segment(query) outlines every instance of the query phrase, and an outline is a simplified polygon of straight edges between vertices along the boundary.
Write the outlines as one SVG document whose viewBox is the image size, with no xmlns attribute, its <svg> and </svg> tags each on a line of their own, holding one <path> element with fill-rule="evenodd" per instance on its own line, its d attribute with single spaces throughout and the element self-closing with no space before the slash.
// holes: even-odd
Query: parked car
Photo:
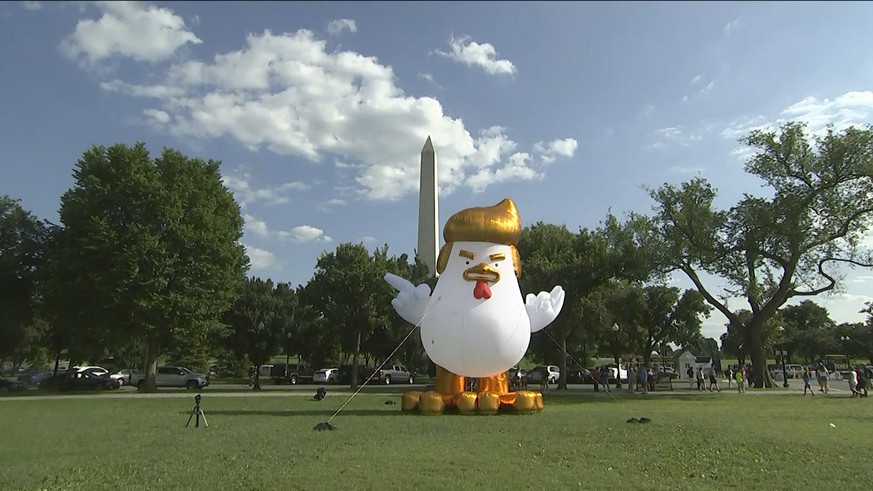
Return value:
<svg viewBox="0 0 873 491">
<path fill-rule="evenodd" d="M 313 376 L 313 383 L 322 383 L 333 384 L 338 381 L 338 368 L 329 368 L 327 369 L 321 369 L 316 371 Z"/>
<path fill-rule="evenodd" d="M 337 377 L 338 383 L 347 384 L 351 383 L 353 365 L 347 364 L 339 366 L 337 373 Z M 373 369 L 362 365 L 358 365 L 357 376 L 357 384 L 363 384 L 373 372 Z"/>
<path fill-rule="evenodd" d="M 53 370 L 46 370 L 36 370 L 22 374 L 17 377 L 17 381 L 24 383 L 27 387 L 37 387 L 39 384 L 41 382 L 54 374 Z M 59 374 L 63 372 L 63 370 L 59 370 Z"/>
<path fill-rule="evenodd" d="M 27 389 L 27 385 L 24 383 L 16 380 L 12 380 L 0 377 L 0 393 L 16 392 L 20 391 L 24 391 Z"/>
<path fill-rule="evenodd" d="M 300 383 L 313 383 L 314 370 L 303 364 L 286 364 L 282 363 L 273 365 L 270 370 L 270 377 L 274 379 L 277 384 L 287 384 L 294 385 Z"/>
<path fill-rule="evenodd" d="M 403 383 L 414 384 L 414 378 L 410 371 L 406 367 L 399 365 L 387 365 L 375 371 L 371 379 L 371 383 L 381 383 L 387 385 L 394 383 Z"/>
<path fill-rule="evenodd" d="M 116 380 L 118 380 L 121 385 L 131 385 L 131 376 L 134 374 L 141 374 L 140 370 L 126 368 L 119 370 L 114 373 L 110 374 L 110 377 Z"/>
<path fill-rule="evenodd" d="M 155 379 L 156 387 L 184 387 L 192 390 L 201 389 L 209 384 L 209 379 L 207 375 L 190 371 L 189 369 L 183 367 L 169 366 L 161 366 L 157 368 Z M 145 382 L 145 373 L 133 373 L 131 376 L 131 385 L 138 387 L 142 387 Z"/>
<path fill-rule="evenodd" d="M 591 373 L 588 369 L 583 368 L 579 369 L 572 369 L 568 370 L 567 383 L 582 384 L 593 384 L 593 376 L 592 378 Z"/>
<path fill-rule="evenodd" d="M 535 367 L 526 374 L 526 379 L 529 384 L 534 383 L 541 383 L 545 376 L 549 384 L 557 383 L 560 377 L 560 371 L 559 367 L 552 365 L 543 366 L 543 364 Z"/>
<path fill-rule="evenodd" d="M 83 371 L 69 370 L 65 372 L 48 378 L 42 381 L 39 386 L 40 389 L 73 390 L 93 390 L 116 389 L 120 388 L 119 382 L 107 376 L 99 375 L 89 371 Z"/>
</svg>

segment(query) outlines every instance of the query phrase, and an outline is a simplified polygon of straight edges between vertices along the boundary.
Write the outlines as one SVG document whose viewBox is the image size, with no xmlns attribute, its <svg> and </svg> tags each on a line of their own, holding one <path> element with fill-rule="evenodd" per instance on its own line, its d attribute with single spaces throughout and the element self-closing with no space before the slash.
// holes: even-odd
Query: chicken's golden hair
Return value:
<svg viewBox="0 0 873 491">
<path fill-rule="evenodd" d="M 487 242 L 507 245 L 511 247 L 513 265 L 516 277 L 521 277 L 521 260 L 520 255 L 516 247 L 521 237 L 521 221 L 516 207 L 512 200 L 508 198 L 493 206 L 487 207 L 475 207 L 462 210 L 456 213 L 449 218 L 444 228 L 444 237 L 445 243 L 439 253 L 437 264 L 437 272 L 442 273 L 445 269 L 452 251 L 453 241 Z"/>
</svg>

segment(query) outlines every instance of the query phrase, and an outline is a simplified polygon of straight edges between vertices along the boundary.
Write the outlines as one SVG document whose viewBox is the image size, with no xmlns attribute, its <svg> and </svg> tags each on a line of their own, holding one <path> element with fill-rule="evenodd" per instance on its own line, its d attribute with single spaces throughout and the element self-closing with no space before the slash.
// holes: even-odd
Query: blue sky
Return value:
<svg viewBox="0 0 873 491">
<path fill-rule="evenodd" d="M 427 135 L 432 136 L 440 167 L 440 222 L 461 208 L 494 204 L 508 196 L 516 202 L 526 226 L 540 220 L 577 228 L 597 226 L 607 212 L 651 211 L 652 201 L 642 187 L 679 182 L 701 174 L 720 190 L 719 206 L 730 206 L 745 192 L 758 193 L 761 184 L 743 172 L 744 151 L 735 140 L 753 128 L 766 128 L 787 120 L 807 120 L 812 131 L 873 122 L 873 57 L 868 36 L 873 29 L 873 3 L 799 3 L 391 2 L 183 2 L 5 2 L 0 5 L 0 88 L 3 94 L 0 133 L 5 159 L 0 168 L 0 194 L 9 194 L 41 218 L 58 222 L 59 197 L 73 185 L 71 169 L 88 146 L 144 141 L 155 155 L 166 145 L 192 156 L 221 160 L 224 180 L 241 204 L 246 221 L 244 241 L 252 260 L 251 274 L 296 284 L 308 281 L 318 256 L 342 242 L 362 242 L 370 248 L 387 243 L 393 253 L 413 253 L 416 239 L 419 153 Z M 857 311 L 873 298 L 873 272 L 849 272 L 844 293 L 819 300 L 839 322 L 863 320 Z M 724 319 L 717 314 L 706 322 L 704 334 L 715 337 L 723 331 Z M 691 285 L 677 275 L 676 285 Z"/>
</svg>

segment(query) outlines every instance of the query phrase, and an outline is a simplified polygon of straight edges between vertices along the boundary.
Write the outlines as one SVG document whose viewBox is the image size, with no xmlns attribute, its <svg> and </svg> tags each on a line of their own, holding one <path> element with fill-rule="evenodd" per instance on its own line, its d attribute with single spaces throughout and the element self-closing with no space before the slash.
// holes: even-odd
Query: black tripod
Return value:
<svg viewBox="0 0 873 491">
<path fill-rule="evenodd" d="M 205 426 L 208 427 L 208 423 L 205 414 L 200 407 L 201 395 L 199 394 L 195 396 L 195 404 L 190 416 L 186 424 L 186 428 L 190 425 L 191 419 L 196 417 L 195 422 L 195 427 L 199 427 L 201 416 Z"/>
</svg>

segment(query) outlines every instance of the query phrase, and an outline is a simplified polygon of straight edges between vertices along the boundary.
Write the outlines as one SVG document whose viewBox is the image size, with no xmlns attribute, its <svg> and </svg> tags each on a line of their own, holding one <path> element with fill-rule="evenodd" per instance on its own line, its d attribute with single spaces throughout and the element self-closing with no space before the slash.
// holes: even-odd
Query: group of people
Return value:
<svg viewBox="0 0 873 491">
<path fill-rule="evenodd" d="M 812 380 L 817 379 L 819 386 L 819 391 L 825 394 L 829 394 L 829 382 L 832 372 L 830 372 L 825 364 L 821 362 L 819 362 L 814 372 L 810 367 L 806 367 L 803 374 L 804 386 L 804 395 L 808 392 L 815 397 L 815 393 L 811 385 Z M 873 371 L 872 369 L 859 365 L 849 371 L 849 376 L 848 383 L 853 397 L 868 397 L 868 387 L 871 379 L 873 379 Z"/>
<path fill-rule="evenodd" d="M 689 365 L 686 370 L 686 374 L 689 380 L 689 389 L 694 389 L 696 381 L 696 387 L 698 391 L 720 392 L 719 379 L 718 375 L 714 367 L 709 366 L 703 367 L 698 367 L 696 371 Z M 727 381 L 727 388 L 731 388 L 733 382 L 736 382 L 738 393 L 745 393 L 746 384 L 750 376 L 750 368 L 745 365 L 729 365 L 724 372 L 724 376 Z"/>
</svg>

